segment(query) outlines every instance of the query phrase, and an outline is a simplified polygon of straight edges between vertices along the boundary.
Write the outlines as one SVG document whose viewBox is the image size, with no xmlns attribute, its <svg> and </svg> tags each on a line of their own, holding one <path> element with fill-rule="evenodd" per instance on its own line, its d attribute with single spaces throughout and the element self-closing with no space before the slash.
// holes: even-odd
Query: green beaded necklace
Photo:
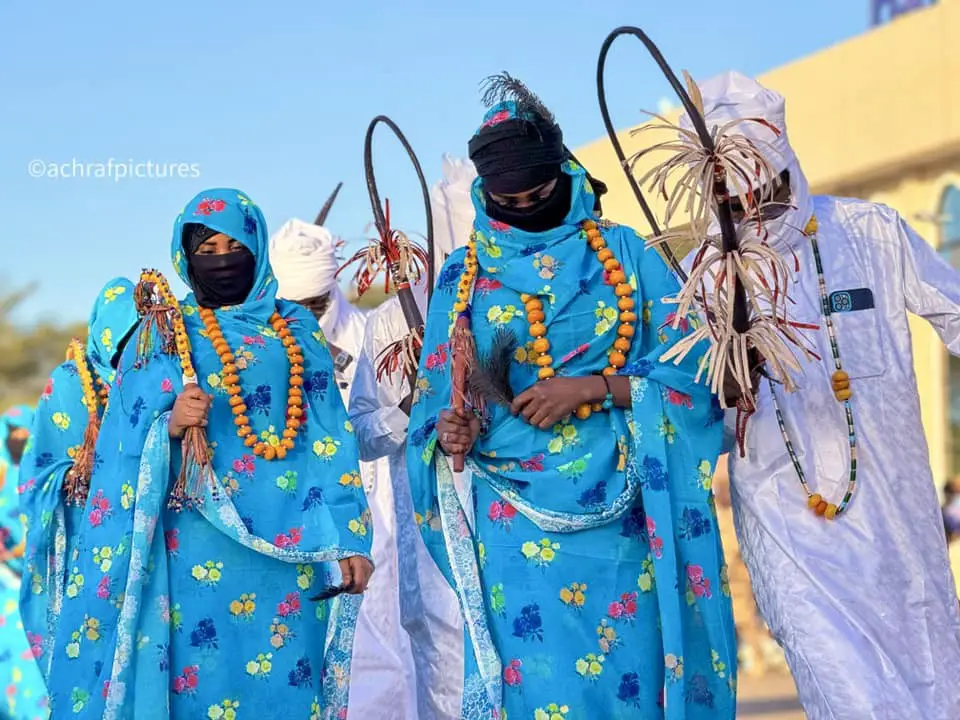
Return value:
<svg viewBox="0 0 960 720">
<path fill-rule="evenodd" d="M 847 373 L 843 372 L 827 289 L 817 238 L 818 222 L 813 215 L 804 230 L 804 235 L 810 239 L 817 270 L 822 313 L 828 332 L 835 370 L 832 376 L 832 385 L 835 396 L 844 406 L 848 431 L 850 454 L 849 479 L 846 493 L 839 504 L 828 503 L 819 493 L 814 493 L 809 486 L 792 442 L 787 432 L 782 412 L 776 396 L 773 382 L 768 379 L 778 425 L 788 453 L 801 485 L 808 497 L 808 505 L 817 515 L 831 520 L 842 515 L 846 510 L 853 496 L 856 485 L 857 473 L 857 448 L 856 435 L 850 398 L 852 394 Z"/>
</svg>

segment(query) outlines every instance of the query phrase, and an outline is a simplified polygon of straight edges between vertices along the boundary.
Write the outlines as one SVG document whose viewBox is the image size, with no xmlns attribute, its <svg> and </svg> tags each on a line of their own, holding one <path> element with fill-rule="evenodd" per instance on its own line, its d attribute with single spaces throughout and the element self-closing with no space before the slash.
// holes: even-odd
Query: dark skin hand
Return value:
<svg viewBox="0 0 960 720">
<path fill-rule="evenodd" d="M 447 455 L 468 454 L 480 433 L 480 421 L 471 412 L 464 410 L 444 410 L 439 416 L 436 426 L 440 447 Z"/>
<path fill-rule="evenodd" d="M 342 583 L 344 587 L 344 592 L 351 594 L 362 594 L 366 589 L 374 570 L 373 566 L 367 558 L 360 556 L 353 556 L 339 561 L 339 565 L 342 576 Z"/>
<path fill-rule="evenodd" d="M 212 396 L 207 394 L 196 385 L 189 385 L 177 396 L 168 424 L 169 435 L 174 438 L 181 438 L 188 427 L 203 427 L 207 426 L 207 417 L 212 400 Z"/>
<path fill-rule="evenodd" d="M 625 376 L 585 376 L 581 377 L 556 377 L 538 382 L 516 397 L 511 408 L 514 415 L 522 417 L 528 423 L 543 430 L 547 430 L 573 414 L 579 406 L 585 403 L 602 403 L 609 391 L 612 396 L 614 406 L 620 408 L 631 408 L 631 397 L 630 378 Z M 730 407 L 734 406 L 741 394 L 739 384 L 728 378 L 725 382 L 725 397 Z M 754 394 L 759 386 L 759 370 L 753 376 Z"/>
</svg>

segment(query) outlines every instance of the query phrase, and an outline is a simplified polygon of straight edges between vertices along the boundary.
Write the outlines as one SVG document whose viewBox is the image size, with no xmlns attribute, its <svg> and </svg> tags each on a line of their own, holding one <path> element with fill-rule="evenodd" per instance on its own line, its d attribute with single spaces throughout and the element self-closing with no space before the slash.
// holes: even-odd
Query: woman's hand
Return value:
<svg viewBox="0 0 960 720">
<path fill-rule="evenodd" d="M 188 385 L 176 398 L 168 424 L 169 435 L 174 438 L 181 438 L 188 427 L 207 426 L 207 417 L 213 397 L 205 393 L 196 385 Z"/>
<path fill-rule="evenodd" d="M 353 556 L 338 561 L 342 576 L 342 585 L 344 588 L 344 592 L 351 594 L 360 594 L 364 592 L 368 585 L 374 569 L 372 564 L 367 558 L 360 556 Z"/>
<path fill-rule="evenodd" d="M 440 413 L 436 426 L 439 444 L 446 455 L 465 455 L 469 453 L 480 432 L 480 421 L 473 413 L 466 410 L 445 410 Z"/>
<path fill-rule="evenodd" d="M 569 416 L 582 404 L 600 402 L 606 397 L 607 389 L 603 378 L 598 376 L 586 376 L 584 377 L 556 377 L 539 381 L 514 399 L 511 408 L 514 415 L 519 415 L 531 425 L 546 430 Z"/>
</svg>

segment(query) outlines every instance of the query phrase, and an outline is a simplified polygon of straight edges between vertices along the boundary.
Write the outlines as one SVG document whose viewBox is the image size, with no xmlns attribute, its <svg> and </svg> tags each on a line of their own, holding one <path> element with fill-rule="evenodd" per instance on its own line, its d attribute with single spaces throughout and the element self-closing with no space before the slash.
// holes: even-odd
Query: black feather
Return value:
<svg viewBox="0 0 960 720">
<path fill-rule="evenodd" d="M 514 396 L 510 386 L 509 375 L 513 355 L 518 345 L 517 337 L 513 332 L 500 326 L 495 333 L 489 352 L 478 359 L 477 365 L 468 379 L 468 384 L 471 391 L 483 398 L 487 402 L 507 407 L 512 403 Z"/>
<path fill-rule="evenodd" d="M 497 75 L 490 76 L 481 83 L 483 89 L 482 102 L 489 108 L 499 103 L 514 100 L 520 113 L 527 112 L 534 113 L 540 116 L 549 123 L 555 123 L 555 118 L 542 102 L 523 82 L 504 71 Z"/>
</svg>

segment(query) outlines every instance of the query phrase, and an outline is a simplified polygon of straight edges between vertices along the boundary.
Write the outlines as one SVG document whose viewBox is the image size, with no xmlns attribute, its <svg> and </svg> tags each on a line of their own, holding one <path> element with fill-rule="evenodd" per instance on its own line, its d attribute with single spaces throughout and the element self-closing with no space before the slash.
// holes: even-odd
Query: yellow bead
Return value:
<svg viewBox="0 0 960 720">
<path fill-rule="evenodd" d="M 552 358 L 549 354 L 545 354 L 539 356 L 536 361 L 536 364 L 541 367 L 549 367 L 552 363 Z"/>
<path fill-rule="evenodd" d="M 520 297 L 522 302 L 525 303 L 529 301 L 534 296 L 528 295 L 530 294 L 522 293 Z"/>
<path fill-rule="evenodd" d="M 632 288 L 628 283 L 622 282 L 617 284 L 615 290 L 616 295 L 621 298 L 628 297 L 634 292 Z"/>
<path fill-rule="evenodd" d="M 543 380 L 546 379 L 551 378 L 555 375 L 555 371 L 552 368 L 546 367 L 539 369 L 538 374 L 539 379 Z"/>
<path fill-rule="evenodd" d="M 833 520 L 837 513 L 838 508 L 836 504 L 831 503 L 827 505 L 824 515 L 827 519 Z"/>
<path fill-rule="evenodd" d="M 533 342 L 533 349 L 538 353 L 543 353 L 547 352 L 550 348 L 550 344 L 548 338 L 542 337 Z"/>
<path fill-rule="evenodd" d="M 852 396 L 852 391 L 849 389 L 843 389 L 835 392 L 835 395 L 838 401 L 843 402 L 849 400 Z"/>
<path fill-rule="evenodd" d="M 585 420 L 589 418 L 592 414 L 592 407 L 588 404 L 583 404 L 578 406 L 576 410 L 576 417 L 581 420 Z"/>
<path fill-rule="evenodd" d="M 466 302 L 462 301 L 457 301 L 453 307 L 454 311 L 459 313 L 465 311 L 467 306 Z"/>
<path fill-rule="evenodd" d="M 534 322 L 530 327 L 529 331 L 531 336 L 538 338 L 546 336 L 546 326 L 539 322 Z"/>
<path fill-rule="evenodd" d="M 816 508 L 822 500 L 822 496 L 816 493 L 809 496 L 808 501 L 808 507 L 812 509 Z"/>
<path fill-rule="evenodd" d="M 525 309 L 530 312 L 537 310 L 542 310 L 543 306 L 539 298 L 533 298 L 525 301 Z"/>
</svg>

